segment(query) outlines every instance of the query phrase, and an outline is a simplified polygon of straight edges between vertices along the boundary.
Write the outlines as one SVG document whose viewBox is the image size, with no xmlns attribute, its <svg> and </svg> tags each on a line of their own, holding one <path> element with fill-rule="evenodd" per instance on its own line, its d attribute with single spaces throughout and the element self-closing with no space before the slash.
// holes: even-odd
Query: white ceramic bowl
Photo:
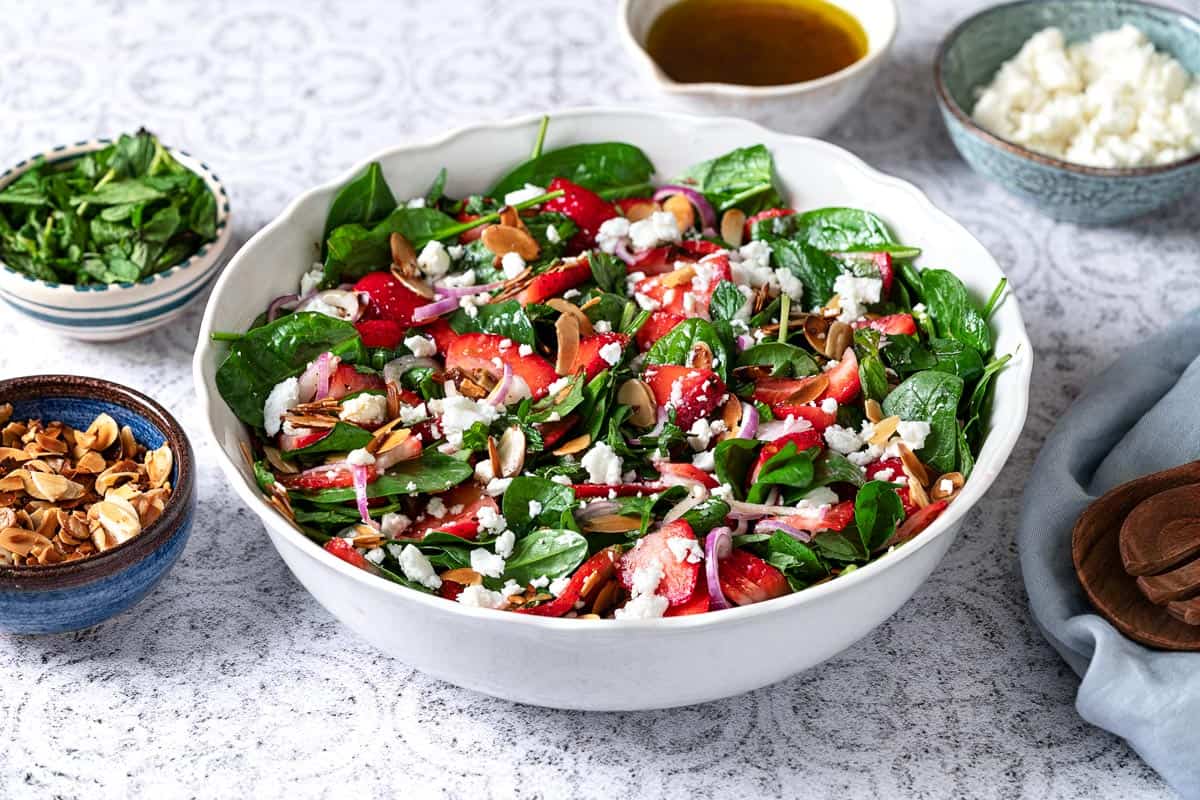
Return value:
<svg viewBox="0 0 1200 800">
<path fill-rule="evenodd" d="M 815 137 L 826 132 L 857 103 L 884 62 L 898 28 L 898 10 L 895 0 L 826 0 L 848 12 L 858 20 L 868 37 L 868 52 L 862 59 L 837 72 L 815 80 L 776 86 L 749 86 L 721 83 L 679 83 L 665 74 L 644 48 L 651 25 L 662 11 L 681 0 L 620 0 L 617 12 L 617 27 L 623 42 L 646 79 L 654 84 L 673 107 L 690 112 L 737 116 L 783 131 Z"/>
<path fill-rule="evenodd" d="M 200 176 L 215 196 L 217 207 L 217 238 L 203 246 L 190 258 L 162 272 L 134 283 L 82 286 L 44 281 L 19 272 L 0 262 L 0 298 L 13 308 L 44 326 L 69 337 L 91 341 L 108 341 L 128 338 L 161 326 L 179 315 L 210 286 L 217 273 L 232 239 L 228 196 L 222 183 L 207 165 L 183 151 L 168 149 L 177 161 Z M 99 139 L 56 147 L 38 155 L 51 163 L 67 161 L 111 144 L 110 140 Z M 16 179 L 35 164 L 36 156 L 17 164 L 0 174 L 0 190 Z"/>
<path fill-rule="evenodd" d="M 226 348 L 210 340 L 213 331 L 243 331 L 274 296 L 292 292 L 311 261 L 331 199 L 340 186 L 364 168 L 364 163 L 300 197 L 241 249 L 219 280 L 207 307 L 194 362 L 194 377 L 208 431 L 217 444 L 217 458 L 236 491 L 263 522 L 275 547 L 298 579 L 332 614 L 384 651 L 421 670 L 458 685 L 516 701 L 560 708 L 627 710 L 674 706 L 726 697 L 775 682 L 829 658 L 859 639 L 897 610 L 939 563 L 966 514 L 996 478 L 1019 436 L 1026 414 L 1032 354 L 1015 298 L 1010 296 L 994 315 L 998 351 L 1016 355 L 997 380 L 993 424 L 970 481 L 946 513 L 910 543 L 845 577 L 765 603 L 690 617 L 634 621 L 549 619 L 466 607 L 380 580 L 339 560 L 296 531 L 262 500 L 238 447 L 248 433 L 218 395 L 213 377 Z M 586 141 L 623 140 L 642 146 L 665 179 L 693 163 L 744 145 L 763 142 L 773 152 L 786 195 L 794 206 L 857 205 L 880 213 L 904 242 L 924 247 L 923 263 L 954 269 L 978 298 L 988 296 L 1003 274 L 982 245 L 909 183 L 877 172 L 844 150 L 824 142 L 778 134 L 741 120 L 625 110 L 585 110 L 557 114 L 551 122 L 548 147 Z M 540 119 L 530 118 L 465 128 L 430 142 L 397 147 L 375 155 L 398 198 L 420 195 L 441 165 L 449 167 L 448 193 L 461 196 L 486 186 L 527 155 Z"/>
</svg>

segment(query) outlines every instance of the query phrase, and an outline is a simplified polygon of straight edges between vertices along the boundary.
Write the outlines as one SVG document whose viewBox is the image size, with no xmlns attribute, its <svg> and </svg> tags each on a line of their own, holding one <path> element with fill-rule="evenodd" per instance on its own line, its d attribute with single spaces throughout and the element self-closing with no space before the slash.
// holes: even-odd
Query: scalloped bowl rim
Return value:
<svg viewBox="0 0 1200 800">
<path fill-rule="evenodd" d="M 616 629 L 660 629 L 664 631 L 735 625 L 759 615 L 780 613 L 837 593 L 851 592 L 953 530 L 990 487 L 1007 461 L 1022 431 L 1027 414 L 1033 355 L 1015 295 L 1010 291 L 1004 302 L 1012 316 L 1008 332 L 1017 339 L 1013 358 L 1004 372 L 1015 371 L 1019 389 L 1015 406 L 1006 408 L 1003 420 L 994 420 L 985 446 L 995 446 L 987 459 L 978 460 L 975 472 L 956 501 L 925 530 L 894 551 L 836 579 L 771 600 L 712 613 L 645 620 L 593 620 L 584 625 L 577 620 L 544 617 L 470 607 L 386 581 L 349 564 L 324 550 L 282 519 L 250 485 L 222 445 L 210 411 L 221 398 L 210 390 L 202 371 L 216 344 L 211 339 L 214 314 L 228 280 L 250 260 L 259 238 L 288 225 L 299 208 L 318 195 L 336 190 L 364 170 L 367 165 L 402 152 L 434 150 L 459 137 L 538 124 L 541 113 L 498 121 L 462 126 L 434 138 L 390 147 L 360 161 L 331 180 L 301 194 L 241 248 L 219 279 L 206 306 L 193 361 L 193 376 L 207 435 L 216 448 L 219 464 L 241 498 L 266 525 L 282 535 L 272 542 L 285 541 L 298 552 L 362 584 L 364 591 L 381 591 L 418 606 L 426 605 L 503 625 L 534 627 L 565 635 L 607 634 Z M 875 182 L 889 184 L 904 191 L 942 227 L 949 227 L 987 251 L 964 227 L 936 207 L 922 191 L 907 181 L 882 173 L 841 147 L 816 139 L 777 133 L 755 123 L 733 117 L 714 117 L 613 107 L 586 107 L 554 112 L 551 119 L 614 115 L 638 116 L 649 122 L 662 119 L 706 125 L 733 124 L 759 136 L 786 140 L 825 150 L 831 158 L 839 158 Z M 988 252 L 992 267 L 1001 275 L 1003 271 Z"/>
</svg>

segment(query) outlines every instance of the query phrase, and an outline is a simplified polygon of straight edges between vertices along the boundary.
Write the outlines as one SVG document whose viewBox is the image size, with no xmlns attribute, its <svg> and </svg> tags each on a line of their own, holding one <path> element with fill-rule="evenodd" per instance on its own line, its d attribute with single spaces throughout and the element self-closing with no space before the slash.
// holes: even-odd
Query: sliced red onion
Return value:
<svg viewBox="0 0 1200 800">
<path fill-rule="evenodd" d="M 729 516 L 735 519 L 755 519 L 767 516 L 785 516 L 812 513 L 812 506 L 806 508 L 772 505 L 764 503 L 758 504 L 735 500 L 728 501 L 731 510 Z"/>
<path fill-rule="evenodd" d="M 419 323 L 432 320 L 458 308 L 459 302 L 459 298 L 455 297 L 446 297 L 432 303 L 418 307 L 413 312 L 412 318 L 414 322 Z"/>
<path fill-rule="evenodd" d="M 580 519 L 590 519 L 599 516 L 603 516 L 617 513 L 619 506 L 616 502 L 609 500 L 596 500 L 591 502 L 587 503 L 586 507 L 578 511 L 575 516 Z"/>
<path fill-rule="evenodd" d="M 668 419 L 668 410 L 664 407 L 659 407 L 657 411 L 657 418 L 655 427 L 645 434 L 646 437 L 656 437 L 661 433 Z M 642 437 L 637 437 L 630 440 L 632 444 L 637 445 L 641 444 Z"/>
<path fill-rule="evenodd" d="M 756 525 L 756 532 L 767 532 L 780 531 L 803 543 L 807 543 L 811 541 L 814 535 L 812 532 L 799 529 L 776 520 L 763 520 Z"/>
<path fill-rule="evenodd" d="M 269 323 L 275 321 L 283 310 L 290 310 L 300 303 L 301 299 L 298 294 L 286 294 L 278 297 L 271 301 L 267 310 L 267 319 Z"/>
<path fill-rule="evenodd" d="M 477 294 L 481 292 L 492 291 L 503 286 L 504 282 L 503 281 L 477 286 L 455 287 L 435 287 L 435 293 L 440 298 L 457 298 L 465 296 Z"/>
<path fill-rule="evenodd" d="M 390 361 L 384 366 L 383 373 L 384 380 L 388 383 L 399 384 L 402 375 L 413 368 L 424 367 L 438 369 L 438 363 L 431 358 L 406 355 Z"/>
<path fill-rule="evenodd" d="M 502 407 L 513 385 L 513 371 L 510 365 L 506 361 L 503 365 L 503 373 L 501 378 L 487 399 L 488 403 L 496 407 Z"/>
<path fill-rule="evenodd" d="M 703 194 L 690 187 L 679 185 L 666 185 L 657 190 L 652 197 L 657 203 L 673 195 L 678 194 L 685 196 L 699 213 L 704 231 L 708 236 L 708 232 L 715 230 L 717 222 L 715 211 Z"/>
<path fill-rule="evenodd" d="M 631 266 L 636 263 L 638 257 L 630 251 L 625 240 L 619 240 L 614 250 L 614 254 L 625 263 Z"/>
<path fill-rule="evenodd" d="M 773 441 L 787 434 L 809 430 L 812 426 L 808 419 L 790 417 L 783 420 L 773 420 L 761 425 L 757 438 L 763 441 Z"/>
<path fill-rule="evenodd" d="M 756 406 L 749 402 L 742 403 L 742 420 L 738 429 L 736 438 L 747 439 L 753 439 L 757 435 L 759 424 L 759 414 Z"/>
<path fill-rule="evenodd" d="M 309 402 L 322 399 L 329 394 L 331 377 L 340 360 L 328 352 L 324 352 L 312 361 L 298 380 L 300 401 Z"/>
<path fill-rule="evenodd" d="M 720 586 L 719 573 L 719 560 L 730 555 L 732 548 L 732 538 L 730 529 L 726 526 L 711 530 L 705 539 L 705 572 L 710 602 L 710 609 L 726 609 L 731 607 Z"/>
<path fill-rule="evenodd" d="M 377 473 L 381 474 L 391 467 L 398 463 L 418 457 L 422 451 L 421 440 L 416 436 L 412 436 L 399 445 L 375 456 L 375 466 Z"/>
<path fill-rule="evenodd" d="M 699 486 L 703 489 L 702 493 L 690 491 L 687 497 L 680 501 L 670 509 L 668 510 L 663 519 L 663 523 L 669 523 L 679 519 L 695 507 L 706 500 L 709 494 L 707 489 L 697 482 L 681 481 L 679 485 L 685 485 L 689 482 Z"/>
<path fill-rule="evenodd" d="M 736 343 L 739 350 L 746 350 L 754 346 L 754 338 L 747 334 L 739 334 L 736 339 Z"/>
<path fill-rule="evenodd" d="M 369 474 L 367 465 L 352 464 L 351 468 L 357 505 L 362 521 L 370 526 L 373 522 L 369 514 L 369 500 L 367 494 L 367 490 Z"/>
</svg>

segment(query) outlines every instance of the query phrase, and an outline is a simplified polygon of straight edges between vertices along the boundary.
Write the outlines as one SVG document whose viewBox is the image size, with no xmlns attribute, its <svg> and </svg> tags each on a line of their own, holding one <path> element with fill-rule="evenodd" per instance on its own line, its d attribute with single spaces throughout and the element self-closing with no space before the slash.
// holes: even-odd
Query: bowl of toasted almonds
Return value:
<svg viewBox="0 0 1200 800">
<path fill-rule="evenodd" d="M 165 409 L 148 397 L 120 385 L 97 378 L 43 374 L 0 381 L 0 631 L 23 634 L 64 632 L 92 627 L 130 608 L 147 595 L 175 564 L 190 534 L 195 508 L 193 453 L 184 431 Z"/>
</svg>

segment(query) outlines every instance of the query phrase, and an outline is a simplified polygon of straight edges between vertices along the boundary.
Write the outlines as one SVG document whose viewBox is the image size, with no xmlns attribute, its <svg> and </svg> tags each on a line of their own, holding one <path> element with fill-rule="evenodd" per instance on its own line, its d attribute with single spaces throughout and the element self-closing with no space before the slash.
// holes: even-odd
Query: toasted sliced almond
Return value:
<svg viewBox="0 0 1200 800">
<path fill-rule="evenodd" d="M 157 488 L 163 485 L 170 476 L 173 465 L 173 454 L 169 446 L 165 444 L 152 451 L 148 451 L 145 457 L 145 467 L 148 480 L 151 488 Z"/>
<path fill-rule="evenodd" d="M 535 260 L 541 251 L 535 239 L 526 231 L 516 227 L 505 225 L 492 225 L 485 229 L 481 237 L 484 246 L 498 258 L 503 257 L 506 253 L 514 252 L 527 262 Z"/>
<path fill-rule="evenodd" d="M 919 508 L 923 508 L 930 504 L 930 499 L 925 489 L 918 480 L 913 477 L 906 469 L 906 472 L 909 476 L 908 487 L 910 500 Z"/>
<path fill-rule="evenodd" d="M 595 598 L 592 602 L 592 613 L 598 615 L 603 615 L 613 608 L 616 604 L 622 593 L 622 588 L 618 580 L 614 579 L 609 581 L 597 591 Z"/>
<path fill-rule="evenodd" d="M 711 349 L 709 345 L 703 342 L 697 342 L 693 347 L 689 355 L 689 366 L 699 369 L 703 369 L 707 370 L 712 368 L 714 361 L 714 357 Z"/>
<path fill-rule="evenodd" d="M 728 399 L 722 408 L 722 419 L 728 431 L 734 431 L 738 429 L 742 414 L 742 405 L 739 399 L 731 392 Z"/>
<path fill-rule="evenodd" d="M 89 519 L 98 522 L 105 532 L 118 544 L 125 542 L 137 535 L 141 530 L 141 523 L 137 512 L 129 502 L 110 493 L 104 500 L 94 504 L 88 510 Z"/>
<path fill-rule="evenodd" d="M 582 336 L 590 336 L 594 334 L 594 328 L 590 319 L 581 309 L 568 301 L 561 298 L 551 298 L 544 303 L 563 314 L 568 314 L 574 317 L 579 325 L 580 332 Z"/>
<path fill-rule="evenodd" d="M 97 493 L 102 495 L 115 488 L 126 481 L 136 481 L 140 474 L 134 469 L 126 469 L 124 463 L 118 462 L 97 476 L 95 483 L 95 489 Z"/>
<path fill-rule="evenodd" d="M 819 315 L 811 314 L 805 317 L 803 327 L 806 340 L 816 353 L 825 354 L 828 341 L 829 320 Z"/>
<path fill-rule="evenodd" d="M 788 402 L 801 405 L 817 400 L 826 392 L 829 386 L 829 379 L 826 375 L 823 374 L 804 379 L 802 387 L 788 398 Z"/>
<path fill-rule="evenodd" d="M 629 379 L 619 387 L 617 395 L 618 403 L 628 406 L 633 410 L 629 421 L 637 427 L 646 428 L 653 427 L 657 421 L 657 405 L 650 387 L 640 379 Z"/>
<path fill-rule="evenodd" d="M 929 477 L 927 469 L 920 460 L 906 444 L 902 442 L 897 442 L 897 448 L 906 474 L 910 479 L 910 484 L 914 481 L 919 483 L 923 486 L 929 486 Z"/>
<path fill-rule="evenodd" d="M 602 515 L 582 521 L 579 526 L 585 531 L 615 533 L 640 530 L 642 522 L 641 517 L 625 515 Z"/>
<path fill-rule="evenodd" d="M 663 209 L 675 216 L 677 226 L 681 232 L 686 232 L 695 225 L 695 210 L 687 197 L 681 194 L 669 196 L 663 203 Z"/>
<path fill-rule="evenodd" d="M 29 460 L 32 456 L 26 450 L 10 447 L 0 447 L 0 464 L 11 461 L 17 463 L 23 462 Z"/>
<path fill-rule="evenodd" d="M 416 274 L 418 270 L 418 255 L 413 245 L 400 232 L 392 232 L 389 238 L 389 242 L 393 267 L 399 268 L 394 273 L 411 276 Z"/>
<path fill-rule="evenodd" d="M 40 432 L 35 435 L 35 441 L 26 447 L 28 452 L 30 446 L 36 445 L 40 454 L 64 454 L 68 452 L 68 446 L 66 442 L 54 436 L 44 432 Z"/>
<path fill-rule="evenodd" d="M 489 435 L 487 439 L 487 448 L 491 473 L 495 476 L 500 476 L 501 474 L 499 447 L 495 437 Z"/>
<path fill-rule="evenodd" d="M 10 527 L 0 530 L 0 548 L 22 556 L 27 556 L 34 547 L 40 544 L 48 544 L 49 540 L 33 531 L 14 527 Z"/>
<path fill-rule="evenodd" d="M 53 502 L 76 499 L 82 496 L 85 490 L 83 486 L 60 475 L 42 472 L 28 472 L 28 477 L 24 482 L 24 488 L 26 492 L 36 498 Z"/>
<path fill-rule="evenodd" d="M 0 425 L 6 425 L 10 420 L 14 409 L 13 409 L 12 403 L 0 403 Z"/>
<path fill-rule="evenodd" d="M 78 474 L 99 474 L 105 469 L 106 463 L 103 457 L 97 451 L 88 451 L 81 456 L 77 461 L 75 465 L 75 472 Z"/>
<path fill-rule="evenodd" d="M 559 456 L 571 455 L 582 451 L 588 447 L 591 443 L 591 436 L 588 434 L 584 434 L 568 441 L 552 452 L 554 455 Z"/>
<path fill-rule="evenodd" d="M 838 321 L 834 321 L 829 328 L 826 341 L 825 356 L 839 361 L 853 340 L 853 329 L 848 324 Z"/>
<path fill-rule="evenodd" d="M 732 208 L 725 212 L 721 220 L 720 230 L 721 238 L 732 247 L 738 247 L 743 243 L 746 214 L 738 208 Z"/>
<path fill-rule="evenodd" d="M 965 482 L 964 476 L 958 472 L 951 472 L 942 475 L 930 485 L 929 497 L 935 501 L 952 499 L 960 492 Z"/>
<path fill-rule="evenodd" d="M 449 581 L 465 585 L 477 585 L 481 584 L 483 579 L 481 574 L 469 568 L 463 567 L 441 573 L 439 577 L 444 581 Z"/>
<path fill-rule="evenodd" d="M 19 469 L 11 472 L 3 478 L 0 478 L 0 491 L 5 492 L 24 491 L 25 487 L 25 482 L 31 473 L 27 470 L 23 469 Z"/>
<path fill-rule="evenodd" d="M 883 412 L 880 403 L 873 399 L 867 399 L 864 404 L 865 415 L 868 421 L 874 424 L 883 419 Z"/>
<path fill-rule="evenodd" d="M 506 478 L 519 475 L 524 466 L 527 443 L 527 438 L 520 426 L 511 426 L 501 436 L 497 446 L 498 476 Z"/>
<path fill-rule="evenodd" d="M 282 458 L 281 453 L 278 448 L 264 444 L 263 451 L 268 462 L 275 471 L 282 474 L 296 474 L 300 471 L 296 465 Z"/>
<path fill-rule="evenodd" d="M 101 413 L 93 421 L 84 433 L 91 437 L 92 444 L 87 448 L 105 452 L 119 438 L 120 430 L 115 420 L 106 413 Z"/>
<path fill-rule="evenodd" d="M 517 228 L 528 233 L 528 229 L 519 212 L 511 206 L 506 205 L 499 210 L 498 215 L 500 225 Z"/>
<path fill-rule="evenodd" d="M 890 416 L 873 424 L 873 432 L 868 442 L 873 445 L 882 447 L 895 432 L 900 421 L 900 416 Z"/>
<path fill-rule="evenodd" d="M 412 292 L 425 299 L 433 301 L 436 297 L 436 293 L 433 287 L 428 284 L 425 280 L 415 275 L 396 275 L 397 280 Z"/>
<path fill-rule="evenodd" d="M 579 350 L 580 338 L 580 328 L 578 320 L 571 314 L 561 314 L 555 324 L 558 348 L 555 367 L 557 374 L 565 376 L 573 373 Z"/>
<path fill-rule="evenodd" d="M 624 216 L 631 222 L 636 222 L 648 218 L 655 212 L 661 210 L 659 204 L 653 201 L 647 200 L 641 202 L 629 204 L 624 208 Z"/>
<path fill-rule="evenodd" d="M 119 434 L 119 439 L 121 446 L 121 458 L 126 460 L 135 459 L 138 453 L 138 444 L 131 428 L 127 425 L 121 427 Z"/>
<path fill-rule="evenodd" d="M 686 284 L 690 284 L 696 273 L 693 266 L 688 265 L 668 273 L 663 274 L 660 278 L 660 285 L 664 287 L 675 287 Z"/>
</svg>

